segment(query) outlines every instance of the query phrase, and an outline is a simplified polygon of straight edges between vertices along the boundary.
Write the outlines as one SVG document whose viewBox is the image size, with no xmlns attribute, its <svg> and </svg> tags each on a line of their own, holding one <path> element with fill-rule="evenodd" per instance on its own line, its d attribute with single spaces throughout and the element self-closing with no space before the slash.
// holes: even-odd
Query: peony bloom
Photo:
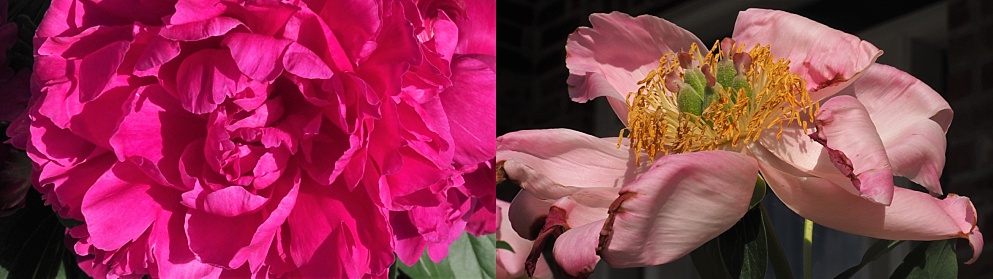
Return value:
<svg viewBox="0 0 993 279">
<path fill-rule="evenodd" d="M 691 33 L 665 20 L 649 16 L 632 17 L 621 13 L 591 15 L 592 28 L 579 28 L 567 42 L 570 96 L 580 103 L 604 95 L 626 126 L 627 139 L 601 139 L 570 130 L 521 131 L 498 137 L 497 161 L 507 176 L 525 188 L 510 206 L 511 223 L 522 237 L 535 240 L 537 250 L 553 241 L 556 261 L 571 275 L 587 276 L 601 258 L 616 267 L 653 266 L 678 259 L 731 227 L 746 212 L 759 174 L 783 202 L 801 216 L 833 229 L 884 239 L 917 240 L 968 239 L 974 251 L 970 264 L 982 249 L 983 239 L 976 225 L 976 211 L 968 198 L 951 194 L 943 199 L 938 179 L 944 163 L 945 136 L 953 111 L 933 89 L 906 73 L 873 61 L 883 53 L 870 43 L 799 16 L 779 11 L 752 9 L 739 13 L 732 38 L 715 45 L 710 52 L 698 50 L 703 44 Z M 930 194 L 894 186 L 893 175 L 905 177 L 927 188 Z"/>
<path fill-rule="evenodd" d="M 410 264 L 426 249 L 434 260 L 444 257 L 450 244 L 467 228 L 476 234 L 493 232 L 492 179 L 494 143 L 483 140 L 494 130 L 495 52 L 494 1 L 234 1 L 59 1 L 54 1 L 36 33 L 35 100 L 29 109 L 27 152 L 35 164 L 34 184 L 60 216 L 83 222 L 67 231 L 81 268 L 94 277 L 219 277 L 384 277 L 396 254 Z"/>
</svg>

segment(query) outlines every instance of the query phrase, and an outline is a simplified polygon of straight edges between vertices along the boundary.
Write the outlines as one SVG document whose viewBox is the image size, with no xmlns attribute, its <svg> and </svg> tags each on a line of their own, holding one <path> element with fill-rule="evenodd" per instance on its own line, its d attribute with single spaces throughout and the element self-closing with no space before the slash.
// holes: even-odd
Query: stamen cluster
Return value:
<svg viewBox="0 0 993 279">
<path fill-rule="evenodd" d="M 696 44 L 691 45 L 689 52 L 667 53 L 660 60 L 660 65 L 639 82 L 639 91 L 630 93 L 627 99 L 629 110 L 628 121 L 627 136 L 631 141 L 632 147 L 647 153 L 654 159 L 660 154 L 679 153 L 712 150 L 740 150 L 746 145 L 757 140 L 764 131 L 778 126 L 777 139 L 782 133 L 783 125 L 796 122 L 805 129 L 819 107 L 818 103 L 811 101 L 803 79 L 790 71 L 788 59 L 774 59 L 769 47 L 757 45 L 747 52 L 743 51 L 745 44 L 736 45 L 731 39 L 725 39 L 723 43 L 717 41 L 708 53 L 702 54 Z"/>
</svg>

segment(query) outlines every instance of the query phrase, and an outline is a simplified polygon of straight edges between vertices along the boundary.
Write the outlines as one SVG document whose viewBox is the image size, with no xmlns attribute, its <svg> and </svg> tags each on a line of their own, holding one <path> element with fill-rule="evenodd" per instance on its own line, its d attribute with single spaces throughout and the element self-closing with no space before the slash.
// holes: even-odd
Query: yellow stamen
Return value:
<svg viewBox="0 0 993 279">
<path fill-rule="evenodd" d="M 677 102 L 677 94 L 666 87 L 666 78 L 672 78 L 672 72 L 682 81 L 686 69 L 680 67 L 678 55 L 671 52 L 661 57 L 659 66 L 639 82 L 640 89 L 628 95 L 628 128 L 621 131 L 621 136 L 627 130 L 632 147 L 645 152 L 654 159 L 660 154 L 679 153 L 712 150 L 740 150 L 746 145 L 757 140 L 764 131 L 778 126 L 777 138 L 782 135 L 783 126 L 795 123 L 806 129 L 808 123 L 816 114 L 819 104 L 810 100 L 804 79 L 789 71 L 789 61 L 784 59 L 777 60 L 771 55 L 769 46 L 757 46 L 746 52 L 752 61 L 742 73 L 751 92 L 743 88 L 733 88 L 729 85 L 715 85 L 713 100 L 699 116 L 681 112 Z M 734 46 L 729 50 L 721 50 L 718 41 L 705 55 L 701 54 L 696 44 L 692 45 L 689 53 L 697 65 L 689 67 L 698 67 L 709 72 L 708 76 L 717 76 L 718 62 L 732 59 L 736 53 L 744 53 L 744 44 Z"/>
</svg>

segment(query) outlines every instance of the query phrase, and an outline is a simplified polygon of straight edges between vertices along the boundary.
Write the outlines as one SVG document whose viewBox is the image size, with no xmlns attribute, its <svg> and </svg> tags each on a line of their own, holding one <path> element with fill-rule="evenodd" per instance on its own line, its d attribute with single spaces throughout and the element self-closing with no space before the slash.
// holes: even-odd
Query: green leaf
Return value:
<svg viewBox="0 0 993 279">
<path fill-rule="evenodd" d="M 845 279 L 850 278 L 854 275 L 866 265 L 871 262 L 876 260 L 890 251 L 895 247 L 904 242 L 905 241 L 877 239 L 864 253 L 860 263 L 846 270 L 835 277 L 835 279 Z"/>
<path fill-rule="evenodd" d="M 890 278 L 957 278 L 957 257 L 955 251 L 955 243 L 956 239 L 951 239 L 939 241 L 922 242 L 910 252 L 896 269 Z"/>
<path fill-rule="evenodd" d="M 770 217 L 763 203 L 758 206 L 762 212 L 763 222 L 766 228 L 765 229 L 768 246 L 768 253 L 769 261 L 772 267 L 774 275 L 778 279 L 792 279 L 793 275 L 787 258 L 776 233 Z"/>
<path fill-rule="evenodd" d="M 515 252 L 513 248 L 508 242 L 504 241 L 497 241 L 496 244 L 496 248 L 498 249 L 502 249 L 507 250 L 511 252 Z"/>
<path fill-rule="evenodd" d="M 436 263 L 431 261 L 426 251 L 414 266 L 408 266 L 398 261 L 397 267 L 405 274 L 413 278 L 478 278 L 487 279 L 496 277 L 496 261 L 495 257 L 496 243 L 495 234 L 476 237 L 464 232 L 461 237 L 453 243 L 449 249 L 448 256 L 440 262 Z"/>
<path fill-rule="evenodd" d="M 766 238 L 765 226 L 761 209 L 756 208 L 747 212 L 743 218 L 730 229 L 691 253 L 691 257 L 698 272 L 702 278 L 765 278 L 768 246 Z"/>
<path fill-rule="evenodd" d="M 750 210 L 754 208 L 758 204 L 762 201 L 767 191 L 767 184 L 761 177 L 757 179 L 749 207 Z"/>
</svg>

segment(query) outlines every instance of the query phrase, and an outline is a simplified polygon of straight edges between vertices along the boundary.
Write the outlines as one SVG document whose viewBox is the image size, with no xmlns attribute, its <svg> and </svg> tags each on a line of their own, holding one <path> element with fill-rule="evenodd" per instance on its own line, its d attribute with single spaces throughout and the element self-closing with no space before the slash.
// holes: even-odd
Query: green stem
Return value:
<svg viewBox="0 0 993 279">
<path fill-rule="evenodd" d="M 813 275 L 812 268 L 812 247 L 813 231 L 814 223 L 808 219 L 804 219 L 804 233 L 803 256 L 803 261 L 804 279 L 812 279 Z"/>
</svg>

